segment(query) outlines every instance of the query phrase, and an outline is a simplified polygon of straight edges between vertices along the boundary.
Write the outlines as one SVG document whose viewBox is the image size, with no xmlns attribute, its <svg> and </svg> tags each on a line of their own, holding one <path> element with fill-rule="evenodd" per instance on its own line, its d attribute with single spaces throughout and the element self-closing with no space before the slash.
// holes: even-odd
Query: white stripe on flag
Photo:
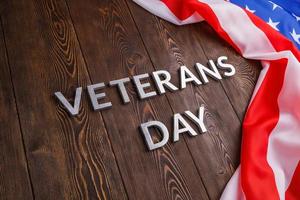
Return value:
<svg viewBox="0 0 300 200">
<path fill-rule="evenodd" d="M 241 200 L 245 200 L 246 198 L 243 192 L 241 184 L 240 166 L 239 166 L 232 177 L 228 183 L 228 185 L 231 185 L 231 187 L 226 187 L 220 199 L 221 200 L 231 200 L 236 199 Z"/>
<path fill-rule="evenodd" d="M 220 0 L 201 0 L 212 8 L 222 27 L 227 33 L 232 40 L 239 48 L 245 58 L 260 60 L 264 60 L 263 64 L 264 68 L 259 77 L 252 99 L 256 94 L 269 68 L 268 60 L 275 60 L 287 57 L 288 61 L 283 86 L 278 99 L 279 113 L 279 120 L 269 137 L 267 156 L 267 160 L 275 175 L 276 185 L 281 199 L 284 199 L 286 190 L 291 180 L 300 157 L 300 107 L 294 107 L 300 103 L 300 81 L 298 80 L 300 76 L 300 66 L 299 62 L 293 54 L 289 51 L 276 52 L 274 48 L 264 32 L 254 25 L 244 10 L 230 3 Z M 181 21 L 159 0 L 133 0 L 149 11 L 175 24 L 180 25 L 191 22 L 193 23 L 198 20 L 189 20 Z M 222 199 L 245 199 L 241 189 L 240 180 L 240 167 L 238 169 L 227 186 L 222 196 Z"/>
<path fill-rule="evenodd" d="M 164 3 L 159 0 L 132 0 L 141 6 L 145 9 L 159 17 L 160 17 L 174 24 L 178 25 L 182 25 L 200 22 L 201 21 L 203 21 L 203 18 L 197 13 L 195 13 L 188 18 L 182 21 L 177 18 L 169 9 Z"/>
<path fill-rule="evenodd" d="M 268 145 L 267 160 L 273 171 L 275 176 L 276 185 L 279 193 L 280 199 L 284 199 L 286 191 L 292 178 L 300 157 L 300 108 L 295 109 L 295 103 L 290 102 L 300 102 L 300 81 L 298 81 L 300 74 L 300 66 L 298 61 L 290 51 L 276 52 L 268 38 L 260 29 L 255 26 L 244 11 L 239 7 L 227 2 L 221 1 L 216 1 L 212 3 L 209 1 L 202 1 L 209 5 L 216 15 L 223 29 L 228 33 L 230 37 L 239 48 L 245 58 L 263 60 L 273 60 L 283 58 L 288 58 L 288 62 L 283 86 L 278 99 L 279 111 L 280 111 L 278 123 L 270 135 Z M 234 23 L 244 26 L 242 27 L 238 27 L 233 24 Z M 258 82 L 256 89 L 260 87 L 261 82 Z M 260 75 L 265 77 L 266 71 Z M 290 114 L 294 112 L 294 116 Z M 229 19 L 235 19 L 234 21 Z"/>
</svg>

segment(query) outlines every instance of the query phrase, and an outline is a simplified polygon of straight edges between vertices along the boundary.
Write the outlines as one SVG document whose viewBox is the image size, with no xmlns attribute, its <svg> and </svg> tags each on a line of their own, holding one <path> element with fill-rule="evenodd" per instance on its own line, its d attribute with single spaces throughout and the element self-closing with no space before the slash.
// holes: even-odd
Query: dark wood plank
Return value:
<svg viewBox="0 0 300 200">
<path fill-rule="evenodd" d="M 185 142 L 181 141 L 175 144 L 168 144 L 163 148 L 154 151 L 148 152 L 145 147 L 143 139 L 138 131 L 138 127 L 140 123 L 155 119 L 162 121 L 170 128 L 171 122 L 172 111 L 165 96 L 156 97 L 152 99 L 144 101 L 138 100 L 135 91 L 129 83 L 128 88 L 130 95 L 131 103 L 126 105 L 121 105 L 119 97 L 115 90 L 107 90 L 109 99 L 112 100 L 113 108 L 108 111 L 103 111 L 103 116 L 120 169 L 130 199 L 207 199 L 207 195 Z M 93 82 L 106 82 L 111 80 L 148 72 L 152 72 L 154 69 L 150 62 L 141 40 L 138 32 L 135 27 L 125 3 L 121 0 L 88 0 L 84 1 L 76 0 L 67 0 L 73 21 Z"/>
<path fill-rule="evenodd" d="M 241 121 L 243 121 L 244 116 L 254 89 L 256 83 L 261 70 L 261 66 L 259 61 L 253 61 L 247 60 L 239 55 L 239 54 L 217 35 L 214 31 L 208 24 L 204 22 L 195 25 L 197 30 L 199 30 L 197 35 L 197 39 L 201 44 L 201 46 L 205 49 L 204 53 L 208 59 L 216 59 L 220 56 L 224 55 L 228 56 L 229 60 L 228 62 L 234 65 L 236 69 L 236 74 L 231 78 L 227 80 L 222 80 L 221 82 L 225 91 L 238 115 Z"/>
<path fill-rule="evenodd" d="M 180 112 L 187 109 L 194 110 L 202 104 L 206 106 L 207 110 L 206 115 L 206 123 L 209 128 L 209 133 L 205 134 L 201 137 L 191 138 L 186 137 L 187 142 L 203 181 L 211 199 L 218 199 L 223 189 L 239 163 L 239 158 L 241 135 L 241 124 L 224 91 L 220 82 L 211 81 L 206 85 L 197 87 L 191 86 L 180 92 L 172 93 L 167 94 L 173 110 Z M 157 69 L 166 69 L 172 72 L 174 77 L 176 77 L 177 71 L 181 65 L 187 65 L 191 70 L 196 62 L 206 64 L 208 60 L 205 52 L 207 48 L 216 48 L 215 51 L 218 52 L 217 46 L 209 46 L 209 44 L 202 48 L 199 38 L 199 34 L 202 30 L 193 25 L 179 27 L 170 24 L 161 19 L 155 17 L 132 2 L 127 2 L 130 8 L 136 23 L 152 61 L 154 65 Z M 174 78 L 173 82 L 177 83 L 179 78 Z M 211 40 L 216 39 L 213 36 Z"/>
<path fill-rule="evenodd" d="M 4 10 L 6 6 L 6 2 L 8 1 L 4 0 L 0 2 L 0 16 L 2 12 Z"/>
<path fill-rule="evenodd" d="M 3 36 L 2 24 L 0 22 L 0 161 L 0 195 L 1 199 L 32 199 L 32 193 L 29 176 L 27 168 L 27 163 L 22 138 L 13 90 L 10 77 L 11 77 L 6 55 L 5 44 Z"/>
<path fill-rule="evenodd" d="M 7 6 L 3 13 L 3 20 L 5 36 L 7 40 L 8 55 L 12 70 L 12 78 L 15 86 L 16 96 L 29 164 L 36 199 L 127 199 L 103 121 L 99 113 L 91 111 L 86 99 L 84 99 L 78 116 L 71 118 L 53 96 L 54 92 L 61 91 L 69 98 L 73 98 L 76 86 L 86 86 L 90 82 L 73 27 L 64 1 L 44 0 L 11 0 L 7 2 Z"/>
</svg>

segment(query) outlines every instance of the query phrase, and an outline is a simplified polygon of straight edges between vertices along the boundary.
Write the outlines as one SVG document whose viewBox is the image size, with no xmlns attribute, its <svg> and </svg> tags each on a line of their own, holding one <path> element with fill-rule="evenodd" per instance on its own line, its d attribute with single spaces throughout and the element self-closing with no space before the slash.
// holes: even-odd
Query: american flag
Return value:
<svg viewBox="0 0 300 200">
<path fill-rule="evenodd" d="M 233 0 L 229 1 L 217 0 L 133 0 L 138 4 L 154 14 L 177 25 L 195 23 L 203 20 L 207 21 L 217 33 L 243 56 L 248 59 L 260 60 L 263 67 L 245 117 L 243 124 L 243 133 L 240 165 L 226 187 L 221 198 L 225 200 L 244 199 L 265 199 L 269 200 L 282 199 L 300 199 L 300 69 L 300 23 L 300 0 Z"/>
<path fill-rule="evenodd" d="M 283 35 L 289 39 L 300 49 L 300 1 L 272 0 L 274 1 L 252 0 L 232 0 L 229 1 L 243 8 L 259 17 L 277 31 L 281 32 Z"/>
</svg>

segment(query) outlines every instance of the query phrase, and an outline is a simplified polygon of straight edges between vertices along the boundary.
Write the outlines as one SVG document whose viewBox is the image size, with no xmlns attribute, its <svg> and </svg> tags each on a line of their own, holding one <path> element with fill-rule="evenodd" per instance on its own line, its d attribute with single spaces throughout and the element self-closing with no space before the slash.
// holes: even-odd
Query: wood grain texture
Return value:
<svg viewBox="0 0 300 200">
<path fill-rule="evenodd" d="M 6 6 L 7 0 L 4 0 L 0 1 L 0 16 L 1 14 L 5 8 Z"/>
<path fill-rule="evenodd" d="M 196 24 L 179 27 L 158 18 L 128 0 L 5 0 L 0 2 L 0 86 L 0 197 L 4 199 L 108 199 L 167 200 L 171 199 L 198 200 L 219 199 L 223 189 L 235 170 L 239 163 L 241 135 L 241 124 L 260 70 L 259 63 L 246 60 L 241 57 L 228 45 L 205 23 Z M 116 87 L 107 87 L 103 90 L 113 105 L 112 109 L 99 112 L 93 111 L 84 88 L 79 115 L 71 118 L 54 96 L 54 92 L 61 91 L 72 103 L 76 87 L 119 79 L 162 69 L 170 71 L 172 75 L 172 83 L 179 85 L 178 68 L 184 64 L 196 74 L 193 67 L 196 62 L 206 64 L 209 59 L 215 59 L 221 55 L 229 56 L 229 62 L 236 67 L 237 73 L 232 77 L 218 81 L 210 80 L 209 84 L 198 86 L 188 85 L 186 89 L 145 100 L 140 100 L 132 83 L 126 85 L 131 102 L 123 106 Z M 138 128 L 141 123 L 153 120 L 162 121 L 170 131 L 170 137 L 173 137 L 172 122 L 173 114 L 189 110 L 195 113 L 201 105 L 205 105 L 205 123 L 209 131 L 194 137 L 182 134 L 179 141 L 175 143 L 168 143 L 162 148 L 149 152 Z M 153 131 L 153 136 L 156 141 L 161 137 L 160 133 Z M 152 86 L 150 90 L 154 90 L 154 83 L 150 80 Z"/>
<path fill-rule="evenodd" d="M 11 64 L 12 77 L 16 92 L 16 100 L 19 107 L 20 118 L 32 180 L 34 193 L 37 199 L 127 199 L 107 134 L 101 115 L 90 110 L 86 98 L 82 104 L 79 115 L 72 119 L 53 97 L 54 92 L 61 91 L 71 100 L 74 96 L 75 86 L 84 86 L 91 83 L 89 79 L 72 24 L 69 17 L 67 8 L 64 1 L 41 0 L 12 0 L 7 3 L 7 7 L 2 14 L 9 59 Z"/>
<path fill-rule="evenodd" d="M 121 172 L 129 198 L 132 199 L 206 199 L 208 198 L 189 151 L 184 140 L 174 144 L 168 144 L 163 148 L 151 152 L 147 151 L 141 135 L 138 129 L 140 123 L 155 119 L 164 122 L 170 130 L 172 111 L 165 96 L 161 96 L 148 100 L 141 101 L 137 99 L 137 94 L 130 83 L 128 89 L 131 101 L 128 105 L 121 105 L 119 96 L 113 88 L 107 89 L 108 98 L 112 101 L 113 107 L 111 110 L 102 112 L 103 116 Z M 93 82 L 106 82 L 110 80 L 126 77 L 153 71 L 154 69 L 150 62 L 141 40 L 125 3 L 121 0 L 104 0 L 100 1 L 94 0 L 81 1 L 73 0 L 67 0 L 73 21 Z"/>
<path fill-rule="evenodd" d="M 27 163 L 22 138 L 15 100 L 7 58 L 3 33 L 2 26 L 0 22 L 0 195 L 1 199 L 32 199 L 32 193 L 29 176 L 27 168 Z"/>
<path fill-rule="evenodd" d="M 233 77 L 226 80 L 222 80 L 221 82 L 224 89 L 231 102 L 233 107 L 237 113 L 240 121 L 243 121 L 244 116 L 254 90 L 254 88 L 261 70 L 261 66 L 259 61 L 253 61 L 247 60 L 239 55 L 232 47 L 220 38 L 218 36 L 210 26 L 205 22 L 203 23 L 195 24 L 195 27 L 198 33 L 197 36 L 197 41 L 199 41 L 204 50 L 207 59 L 212 59 L 216 60 L 220 56 L 225 55 L 229 58 L 228 62 L 234 65 L 236 69 L 236 73 Z"/>
<path fill-rule="evenodd" d="M 223 189 L 239 163 L 239 157 L 241 134 L 240 132 L 241 128 L 240 122 L 228 99 L 223 89 L 222 85 L 218 82 L 211 81 L 209 84 L 197 87 L 191 86 L 182 91 L 167 95 L 172 107 L 176 111 L 181 112 L 185 110 L 196 110 L 200 105 L 204 104 L 207 109 L 205 117 L 209 132 L 197 138 L 186 138 L 190 151 L 196 164 L 205 186 L 211 199 L 218 199 Z M 157 69 L 166 69 L 174 74 L 172 77 L 176 77 L 178 68 L 182 65 L 186 65 L 192 70 L 195 63 L 198 62 L 206 64 L 208 60 L 198 38 L 198 31 L 194 25 L 180 27 L 172 25 L 150 14 L 132 2 L 128 2 L 137 25 L 149 54 L 154 65 Z M 178 84 L 178 78 L 174 78 L 173 82 Z"/>
</svg>

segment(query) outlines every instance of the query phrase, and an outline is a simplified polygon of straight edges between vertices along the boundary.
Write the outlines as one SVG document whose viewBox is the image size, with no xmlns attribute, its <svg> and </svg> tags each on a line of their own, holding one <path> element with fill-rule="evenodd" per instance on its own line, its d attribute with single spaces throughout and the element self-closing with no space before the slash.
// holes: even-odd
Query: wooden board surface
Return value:
<svg viewBox="0 0 300 200">
<path fill-rule="evenodd" d="M 243 59 L 230 47 L 222 41 L 206 23 L 177 27 L 152 15 L 132 2 L 124 0 L 8 0 L 0 4 L 1 25 L 0 46 L 0 139 L 1 146 L 0 177 L 0 196 L 9 199 L 149 199 L 157 200 L 162 199 L 218 199 L 231 176 L 238 165 L 241 139 L 241 123 L 256 82 L 260 68 L 259 64 Z M 113 104 L 112 109 L 94 113 L 85 92 L 78 116 L 72 118 L 53 96 L 54 92 L 61 91 L 70 101 L 73 97 L 76 87 L 95 83 L 108 81 L 163 69 L 171 72 L 174 84 L 178 83 L 177 71 L 182 64 L 193 70 L 195 62 L 205 63 L 225 54 L 237 70 L 236 76 L 218 82 L 214 81 L 200 87 L 189 85 L 186 89 L 173 93 L 169 93 L 146 100 L 139 100 L 135 88 L 129 84 L 128 89 L 131 103 L 123 105 L 115 88 L 107 88 L 107 95 Z M 172 114 L 190 110 L 195 113 L 200 105 L 205 105 L 205 121 L 208 127 L 208 132 L 192 138 L 184 134 L 178 143 L 169 143 L 159 150 L 148 151 L 138 129 L 140 123 L 155 119 L 164 122 L 170 130 Z"/>
</svg>

